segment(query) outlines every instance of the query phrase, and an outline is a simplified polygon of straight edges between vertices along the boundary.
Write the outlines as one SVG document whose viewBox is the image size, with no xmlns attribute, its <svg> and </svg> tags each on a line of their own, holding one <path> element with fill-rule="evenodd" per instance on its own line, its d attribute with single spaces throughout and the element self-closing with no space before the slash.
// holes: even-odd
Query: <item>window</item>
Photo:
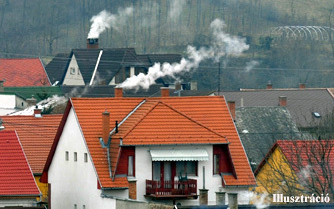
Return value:
<svg viewBox="0 0 334 209">
<path fill-rule="evenodd" d="M 70 67 L 70 73 L 71 75 L 75 75 L 76 73 L 76 71 L 74 67 Z"/>
<path fill-rule="evenodd" d="M 214 165 L 213 163 L 214 174 L 219 174 L 220 172 L 220 165 L 219 167 L 220 163 L 220 155 L 216 154 L 213 156 L 213 161 Z"/>
<path fill-rule="evenodd" d="M 77 152 L 74 152 L 74 161 L 77 162 Z"/>
<path fill-rule="evenodd" d="M 190 175 L 197 175 L 197 161 L 189 161 L 179 162 L 180 161 L 176 162 L 176 173 L 178 176 L 183 175 L 181 176 Z"/>
<path fill-rule="evenodd" d="M 88 162 L 88 154 L 86 153 L 84 153 L 84 162 Z"/>
<path fill-rule="evenodd" d="M 134 156 L 128 156 L 128 176 L 134 176 L 134 165 L 133 167 L 134 163 Z"/>
<path fill-rule="evenodd" d="M 67 150 L 65 153 L 65 160 L 68 161 L 69 159 L 69 152 Z"/>
</svg>

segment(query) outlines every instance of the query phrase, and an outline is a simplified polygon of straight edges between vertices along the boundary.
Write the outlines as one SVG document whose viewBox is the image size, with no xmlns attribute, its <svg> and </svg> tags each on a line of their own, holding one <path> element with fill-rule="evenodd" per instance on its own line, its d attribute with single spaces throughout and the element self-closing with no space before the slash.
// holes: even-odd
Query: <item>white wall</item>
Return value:
<svg viewBox="0 0 334 209">
<path fill-rule="evenodd" d="M 70 63 L 67 69 L 65 77 L 63 83 L 63 85 L 85 85 L 84 81 L 79 68 L 74 54 L 71 59 Z M 73 74 L 71 74 L 71 68 L 73 68 L 75 69 L 75 73 Z"/>
<path fill-rule="evenodd" d="M 116 200 L 108 198 L 101 198 L 101 190 L 97 189 L 97 176 L 89 154 L 88 155 L 88 163 L 84 162 L 84 153 L 87 153 L 87 149 L 73 109 L 70 112 L 62 134 L 59 141 L 55 154 L 48 173 L 49 183 L 51 183 L 51 205 L 53 209 L 64 208 L 74 208 L 74 204 L 77 204 L 78 209 L 83 208 L 84 204 L 86 209 L 94 209 L 115 208 Z M 65 152 L 69 151 L 69 161 L 65 161 Z M 74 152 L 77 152 L 77 162 L 74 162 Z"/>
<path fill-rule="evenodd" d="M 0 95 L 0 107 L 3 108 L 15 108 L 16 106 L 16 96 L 14 95 Z"/>
<path fill-rule="evenodd" d="M 216 193 L 222 185 L 222 180 L 220 175 L 213 175 L 213 149 L 212 145 L 194 145 L 192 146 L 163 146 L 149 147 L 145 146 L 141 147 L 136 147 L 135 153 L 136 157 L 135 159 L 136 163 L 135 167 L 136 171 L 137 187 L 137 200 L 144 201 L 149 201 L 144 196 L 145 194 L 146 184 L 145 180 L 147 179 L 152 180 L 152 163 L 151 156 L 149 150 L 150 149 L 194 149 L 198 148 L 207 150 L 209 157 L 209 161 L 198 161 L 198 176 L 188 176 L 188 178 L 195 179 L 197 180 L 197 187 L 198 191 L 197 193 L 199 196 L 199 189 L 203 189 L 203 166 L 205 166 L 205 189 L 208 189 L 208 201 L 209 205 L 216 205 Z M 243 192 L 248 191 L 248 188 L 222 188 L 222 192 L 231 193 L 241 193 L 239 196 L 243 203 L 244 204 L 248 203 L 243 196 Z M 199 205 L 199 198 L 194 200 L 177 200 L 183 205 Z M 168 204 L 172 201 L 167 201 Z M 227 200 L 227 194 L 226 196 L 226 202 Z"/>
<path fill-rule="evenodd" d="M 15 206 L 24 207 L 28 207 L 37 206 L 37 200 L 35 199 L 31 199 L 23 198 L 17 197 L 19 198 L 11 198 L 5 199 L 7 198 L 1 198 L 0 201 L 0 207 L 11 207 Z"/>
</svg>

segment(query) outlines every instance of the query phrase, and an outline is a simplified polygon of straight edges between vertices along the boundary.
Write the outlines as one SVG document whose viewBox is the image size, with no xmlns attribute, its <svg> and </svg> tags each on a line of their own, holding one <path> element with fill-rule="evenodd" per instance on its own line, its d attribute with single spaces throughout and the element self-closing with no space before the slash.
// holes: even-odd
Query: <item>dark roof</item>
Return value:
<svg viewBox="0 0 334 209">
<path fill-rule="evenodd" d="M 160 63 L 162 64 L 166 62 L 169 63 L 179 63 L 181 61 L 182 57 L 180 54 L 149 54 L 147 55 L 149 59 L 152 64 L 156 63 Z"/>
<path fill-rule="evenodd" d="M 327 89 L 282 89 L 278 90 L 263 90 L 243 91 L 225 92 L 221 92 L 220 95 L 224 95 L 227 101 L 235 101 L 236 107 L 240 107 L 242 102 L 244 107 L 257 107 L 274 106 L 278 106 L 280 96 L 287 96 L 287 107 L 295 123 L 300 127 L 310 127 L 315 126 L 318 122 L 318 118 L 313 117 L 312 112 L 317 112 L 321 115 L 325 115 L 334 109 L 334 100 L 330 93 L 329 93 Z"/>
<path fill-rule="evenodd" d="M 254 170 L 261 161 L 269 150 L 277 140 L 286 139 L 300 139 L 306 137 L 300 133 L 296 125 L 293 121 L 289 112 L 286 107 L 241 107 L 236 109 L 236 119 L 235 123 L 239 134 L 245 149 L 247 156 Z"/>
<path fill-rule="evenodd" d="M 51 84 L 53 84 L 57 81 L 62 82 L 63 76 L 68 66 L 70 59 L 70 53 L 58 53 L 45 68 L 46 71 L 50 80 Z"/>
<path fill-rule="evenodd" d="M 85 83 L 88 84 L 89 84 L 90 81 L 93 74 L 94 69 L 101 49 L 73 49 L 72 52 L 72 56 L 74 55 L 76 59 L 81 74 Z"/>
</svg>

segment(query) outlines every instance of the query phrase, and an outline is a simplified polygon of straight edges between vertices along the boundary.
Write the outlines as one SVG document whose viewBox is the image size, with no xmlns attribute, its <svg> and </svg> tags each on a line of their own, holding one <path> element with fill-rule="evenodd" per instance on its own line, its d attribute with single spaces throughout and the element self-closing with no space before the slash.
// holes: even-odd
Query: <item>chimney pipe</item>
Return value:
<svg viewBox="0 0 334 209">
<path fill-rule="evenodd" d="M 106 111 L 102 113 L 102 137 L 105 145 L 106 144 L 108 143 L 109 134 L 110 130 L 110 113 Z"/>
<path fill-rule="evenodd" d="M 42 117 L 41 112 L 42 110 L 38 108 L 38 107 L 36 104 L 34 111 L 34 117 L 37 118 L 41 118 Z"/>
<path fill-rule="evenodd" d="M 123 88 L 121 87 L 115 87 L 114 90 L 115 98 L 118 98 L 123 97 Z"/>
<path fill-rule="evenodd" d="M 306 84 L 304 83 L 299 83 L 299 88 L 301 89 L 305 89 L 306 88 Z"/>
<path fill-rule="evenodd" d="M 272 89 L 273 88 L 273 84 L 269 81 L 266 86 L 266 89 Z"/>
<path fill-rule="evenodd" d="M 287 97 L 285 96 L 279 96 L 279 106 L 281 106 L 286 107 L 287 105 Z"/>
<path fill-rule="evenodd" d="M 99 38 L 88 38 L 87 41 L 87 49 L 97 49 L 99 48 L 98 39 Z"/>
<path fill-rule="evenodd" d="M 4 86 L 5 78 L 4 80 L 0 80 L 0 92 L 4 92 Z"/>
<path fill-rule="evenodd" d="M 233 120 L 235 120 L 235 101 L 228 101 L 228 107 Z"/>
<path fill-rule="evenodd" d="M 169 97 L 169 88 L 167 87 L 162 87 L 160 88 L 161 92 L 161 97 Z"/>
</svg>

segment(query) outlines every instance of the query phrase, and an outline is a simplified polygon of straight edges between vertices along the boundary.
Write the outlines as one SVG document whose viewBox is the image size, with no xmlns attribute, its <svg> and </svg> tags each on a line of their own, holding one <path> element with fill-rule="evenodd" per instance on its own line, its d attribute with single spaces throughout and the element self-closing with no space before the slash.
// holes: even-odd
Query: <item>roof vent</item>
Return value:
<svg viewBox="0 0 334 209">
<path fill-rule="evenodd" d="M 312 112 L 313 117 L 317 118 L 321 118 L 321 116 L 319 112 Z"/>
</svg>

